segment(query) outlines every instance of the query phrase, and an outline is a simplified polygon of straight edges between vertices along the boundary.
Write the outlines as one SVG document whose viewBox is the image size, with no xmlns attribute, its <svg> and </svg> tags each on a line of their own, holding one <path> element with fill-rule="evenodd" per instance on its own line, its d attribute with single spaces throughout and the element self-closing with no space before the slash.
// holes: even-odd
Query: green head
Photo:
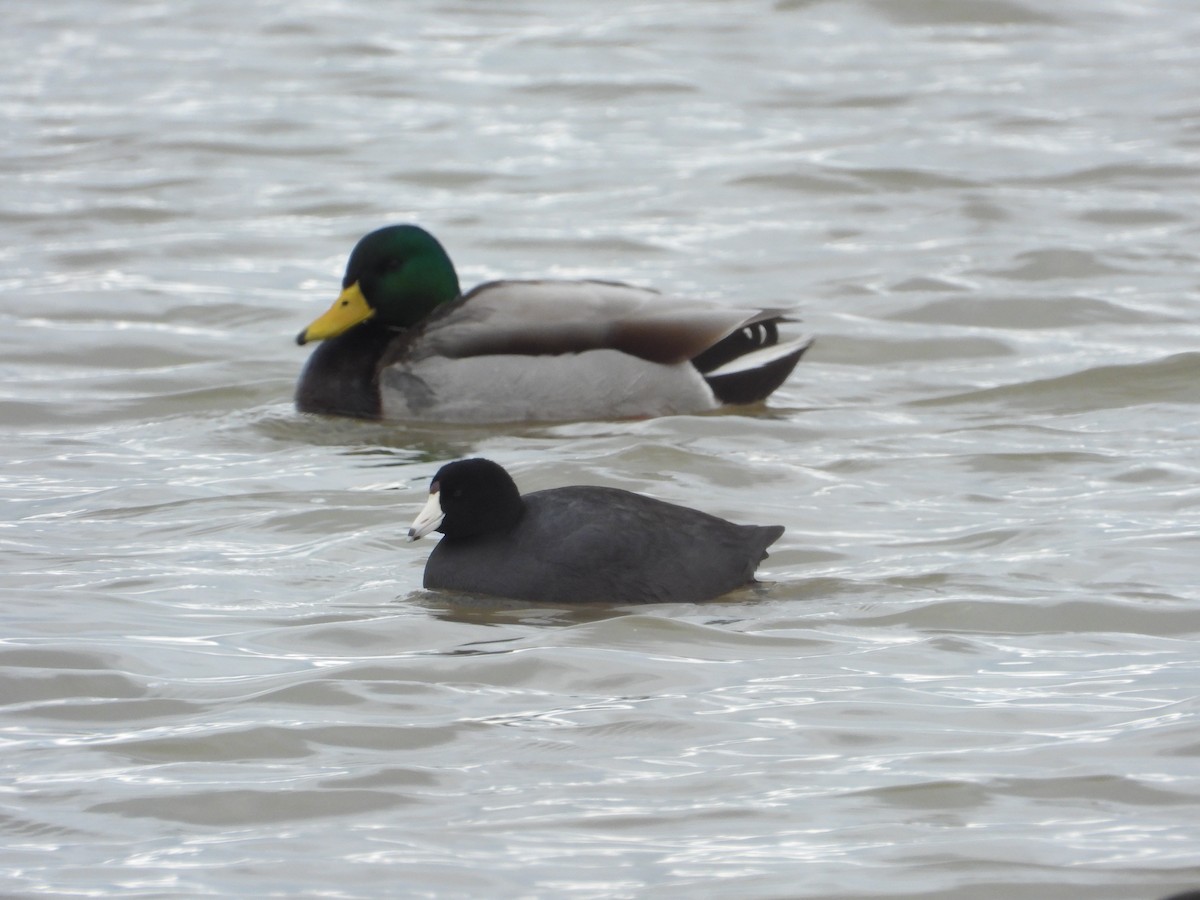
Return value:
<svg viewBox="0 0 1200 900">
<path fill-rule="evenodd" d="M 457 276 L 450 258 L 439 242 L 425 230 L 415 225 L 404 224 L 385 227 L 364 236 L 354 248 L 348 261 L 341 294 L 329 311 L 309 325 L 297 338 L 298 343 L 331 338 L 368 319 L 389 327 L 408 328 L 422 321 L 438 306 L 457 298 L 460 292 Z"/>
</svg>

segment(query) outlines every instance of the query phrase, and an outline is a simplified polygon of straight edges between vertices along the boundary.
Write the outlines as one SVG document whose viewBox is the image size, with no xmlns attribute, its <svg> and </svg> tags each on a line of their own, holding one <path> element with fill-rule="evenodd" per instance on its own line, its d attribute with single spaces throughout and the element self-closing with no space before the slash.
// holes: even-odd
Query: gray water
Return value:
<svg viewBox="0 0 1200 900">
<path fill-rule="evenodd" d="M 5 896 L 981 898 L 1155 898 L 1200 882 L 1200 457 L 1200 6 L 1189 0 L 708 0 L 645 2 L 136 2 L 64 0 L 6 5 L 0 39 L 3 518 L 0 522 L 0 889 Z M 291 337 L 335 297 L 346 255 L 361 233 L 394 221 L 417 221 L 444 239 L 466 285 L 501 276 L 605 277 L 733 304 L 794 304 L 819 343 L 764 410 L 701 417 L 500 428 L 403 427 L 299 417 L 289 401 L 305 353 Z M 429 543 L 401 539 L 438 465 L 467 453 L 497 458 L 527 490 L 571 483 L 611 484 L 787 531 L 760 572 L 765 584 L 710 605 L 571 609 L 452 603 L 419 589 Z"/>
</svg>

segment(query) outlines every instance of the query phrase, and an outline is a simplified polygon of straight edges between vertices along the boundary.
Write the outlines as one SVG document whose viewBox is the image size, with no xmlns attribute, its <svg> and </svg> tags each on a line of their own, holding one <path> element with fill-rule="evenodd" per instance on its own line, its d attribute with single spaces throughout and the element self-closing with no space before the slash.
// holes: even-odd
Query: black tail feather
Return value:
<svg viewBox="0 0 1200 900">
<path fill-rule="evenodd" d="M 784 383 L 811 343 L 806 343 L 796 348 L 793 352 L 770 361 L 759 367 L 718 375 L 704 375 L 705 379 L 719 402 L 723 404 L 741 405 L 761 402 Z M 744 351 L 734 357 L 744 355 Z"/>
<path fill-rule="evenodd" d="M 778 344 L 778 327 L 779 317 L 754 323 L 731 333 L 692 359 L 692 364 L 704 375 L 719 368 L 729 362 L 755 350 Z"/>
</svg>

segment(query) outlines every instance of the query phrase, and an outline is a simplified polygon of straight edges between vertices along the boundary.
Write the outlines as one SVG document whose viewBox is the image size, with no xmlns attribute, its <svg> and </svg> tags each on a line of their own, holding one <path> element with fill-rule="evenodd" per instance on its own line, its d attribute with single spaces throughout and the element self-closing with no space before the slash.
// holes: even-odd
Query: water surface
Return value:
<svg viewBox="0 0 1200 900">
<path fill-rule="evenodd" d="M 16 5 L 6 16 L 0 96 L 8 125 L 0 150 L 0 419 L 5 426 L 2 529 L 0 874 L 12 896 L 237 896 L 999 898 L 1151 900 L 1200 882 L 1198 384 L 1200 380 L 1200 13 L 1191 3 L 670 0 L 630 4 L 414 2 L 388 14 L 365 2 L 65 3 Z M 291 337 L 335 296 L 346 254 L 362 233 L 391 221 L 417 221 L 443 238 L 466 284 L 501 276 L 606 277 L 737 304 L 794 304 L 819 342 L 767 409 L 701 417 L 496 428 L 386 426 L 296 416 L 289 395 L 305 354 Z M 501 460 L 528 490 L 570 483 L 609 484 L 788 530 L 761 571 L 766 584 L 705 606 L 563 609 L 450 603 L 419 588 L 428 544 L 401 540 L 438 465 L 469 453 Z"/>
</svg>

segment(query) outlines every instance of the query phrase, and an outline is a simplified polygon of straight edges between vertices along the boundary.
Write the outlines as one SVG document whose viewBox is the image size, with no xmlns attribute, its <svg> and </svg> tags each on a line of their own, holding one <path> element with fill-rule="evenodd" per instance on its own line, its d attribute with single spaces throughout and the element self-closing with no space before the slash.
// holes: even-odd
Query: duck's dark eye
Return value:
<svg viewBox="0 0 1200 900">
<path fill-rule="evenodd" d="M 404 264 L 403 260 L 396 258 L 391 258 L 385 261 L 383 269 L 386 272 L 393 272 L 399 270 Z"/>
</svg>

